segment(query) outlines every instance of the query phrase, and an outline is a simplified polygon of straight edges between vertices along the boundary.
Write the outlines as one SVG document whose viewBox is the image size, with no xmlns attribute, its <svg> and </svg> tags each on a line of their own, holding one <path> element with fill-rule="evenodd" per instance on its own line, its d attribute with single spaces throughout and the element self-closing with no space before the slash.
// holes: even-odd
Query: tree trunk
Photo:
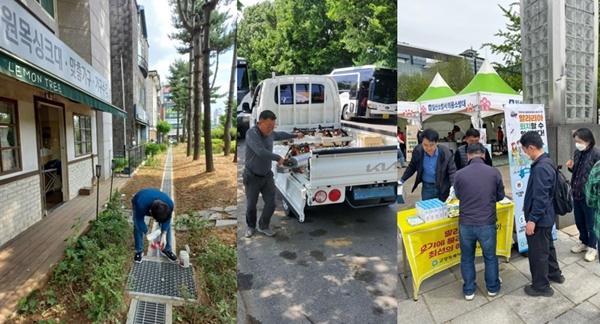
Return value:
<svg viewBox="0 0 600 324">
<path fill-rule="evenodd" d="M 180 141 L 180 108 L 178 108 L 177 111 L 176 120 L 177 118 L 176 131 L 176 142 L 179 143 Z"/>
<path fill-rule="evenodd" d="M 210 23 L 210 16 L 218 1 L 214 0 L 204 4 L 202 10 L 203 10 L 202 23 L 202 64 L 202 80 L 204 112 L 204 117 L 203 124 L 206 167 L 206 172 L 214 172 L 215 170 L 213 161 L 211 131 L 211 105 L 209 76 L 210 68 L 209 64 L 210 56 L 209 45 Z"/>
<path fill-rule="evenodd" d="M 212 90 L 214 87 L 216 80 L 218 71 L 219 63 L 219 52 L 217 52 L 216 57 L 215 70 L 213 75 L 213 79 L 211 83 L 210 89 Z"/>
<path fill-rule="evenodd" d="M 194 50 L 194 78 L 193 85 L 194 107 L 194 115 L 193 117 L 194 121 L 193 125 L 194 129 L 193 160 L 199 160 L 200 156 L 200 121 L 201 113 L 200 80 L 201 68 L 200 64 L 201 54 L 200 50 Z M 194 44 L 194 48 L 200 49 L 200 34 L 196 32 L 193 34 Z"/>
<path fill-rule="evenodd" d="M 230 151 L 231 141 L 230 131 L 232 120 L 232 114 L 234 103 L 235 76 L 237 61 L 236 55 L 237 51 L 237 18 L 236 21 L 233 32 L 234 34 L 234 38 L 232 60 L 229 89 L 228 104 L 226 112 L 226 116 L 224 130 L 224 155 L 228 156 Z"/>
<path fill-rule="evenodd" d="M 194 50 L 193 43 L 192 41 L 189 56 L 189 75 L 188 86 L 189 102 L 189 106 L 187 112 L 186 124 L 187 130 L 187 145 L 186 156 L 189 157 L 192 152 L 192 112 L 194 108 L 194 98 L 192 92 L 193 86 L 193 67 L 194 65 L 193 54 Z"/>
</svg>

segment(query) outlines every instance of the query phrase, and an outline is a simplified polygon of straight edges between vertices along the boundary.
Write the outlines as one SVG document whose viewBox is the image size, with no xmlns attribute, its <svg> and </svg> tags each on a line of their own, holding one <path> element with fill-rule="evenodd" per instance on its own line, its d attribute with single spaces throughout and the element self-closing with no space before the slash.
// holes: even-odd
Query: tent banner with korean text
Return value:
<svg viewBox="0 0 600 324">
<path fill-rule="evenodd" d="M 523 134 L 529 131 L 535 131 L 539 133 L 544 143 L 544 147 L 547 152 L 547 131 L 544 108 L 543 104 L 510 104 L 506 106 L 505 113 L 506 135 L 508 148 L 510 176 L 513 200 L 515 205 L 514 214 L 516 232 L 519 251 L 522 253 L 528 250 L 526 235 L 525 230 L 526 225 L 525 216 L 523 211 L 524 203 L 524 198 L 530 173 L 530 167 L 532 162 L 529 158 L 523 151 L 520 143 L 520 139 Z"/>
</svg>

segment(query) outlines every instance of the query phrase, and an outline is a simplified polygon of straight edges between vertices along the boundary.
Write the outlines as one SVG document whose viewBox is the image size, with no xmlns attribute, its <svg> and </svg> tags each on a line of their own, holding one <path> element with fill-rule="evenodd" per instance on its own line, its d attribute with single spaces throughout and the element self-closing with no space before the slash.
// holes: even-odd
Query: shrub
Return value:
<svg viewBox="0 0 600 324">
<path fill-rule="evenodd" d="M 224 137 L 224 129 L 220 127 L 211 130 L 211 135 L 213 139 L 221 139 L 221 141 Z"/>
<path fill-rule="evenodd" d="M 224 144 L 222 139 L 212 139 L 213 154 L 214 153 L 222 153 L 224 148 Z"/>
<path fill-rule="evenodd" d="M 167 144 L 163 143 L 157 145 L 159 145 L 160 152 L 166 152 L 167 148 L 168 148 Z"/>
<path fill-rule="evenodd" d="M 152 157 L 156 155 L 160 150 L 160 146 L 158 144 L 154 143 L 147 143 L 145 148 L 145 152 L 147 156 L 148 155 Z"/>
<path fill-rule="evenodd" d="M 127 264 L 131 242 L 131 226 L 123 215 L 118 202 L 119 193 L 116 192 L 107 206 L 107 210 L 102 211 L 97 220 L 92 221 L 90 230 L 85 235 L 78 238 L 71 238 L 63 259 L 54 270 L 50 285 L 64 291 L 74 302 L 72 306 L 85 312 L 89 319 L 95 322 L 103 322 L 116 321 L 116 317 L 125 307 L 123 291 L 127 277 Z"/>
<path fill-rule="evenodd" d="M 224 129 L 223 127 L 219 127 L 211 130 L 211 135 L 213 139 L 219 139 L 224 140 Z M 230 137 L 231 139 L 235 139 L 237 134 L 237 129 L 233 127 L 231 128 L 230 129 Z"/>
<path fill-rule="evenodd" d="M 124 158 L 114 158 L 113 160 L 115 163 L 115 168 L 114 172 L 122 172 L 127 165 L 128 167 L 128 159 Z"/>
</svg>

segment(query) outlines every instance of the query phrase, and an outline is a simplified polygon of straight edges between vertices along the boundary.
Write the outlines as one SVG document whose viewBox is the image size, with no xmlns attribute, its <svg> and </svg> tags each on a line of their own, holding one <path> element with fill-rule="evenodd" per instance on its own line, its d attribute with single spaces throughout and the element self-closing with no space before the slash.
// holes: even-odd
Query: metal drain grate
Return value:
<svg viewBox="0 0 600 324">
<path fill-rule="evenodd" d="M 135 263 L 129 276 L 128 285 L 130 294 L 152 295 L 159 296 L 182 299 L 197 299 L 197 293 L 193 275 L 192 267 L 182 268 L 177 264 L 166 262 L 153 261 L 145 259 L 141 264 Z"/>
<path fill-rule="evenodd" d="M 138 300 L 133 323 L 136 324 L 162 324 L 166 323 L 166 306 L 165 304 L 150 302 L 143 301 L 139 301 Z"/>
</svg>

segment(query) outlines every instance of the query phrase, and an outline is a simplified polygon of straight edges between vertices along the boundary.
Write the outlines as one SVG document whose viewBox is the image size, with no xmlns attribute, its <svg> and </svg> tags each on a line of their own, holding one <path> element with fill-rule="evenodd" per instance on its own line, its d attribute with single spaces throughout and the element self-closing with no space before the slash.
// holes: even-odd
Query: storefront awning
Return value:
<svg viewBox="0 0 600 324">
<path fill-rule="evenodd" d="M 56 78 L 45 72 L 44 72 L 30 64 L 0 50 L 0 73 L 34 86 L 65 97 L 76 102 L 89 106 L 95 109 L 115 115 L 119 117 L 127 117 L 127 113 L 123 110 L 111 104 L 97 98 Z"/>
</svg>

